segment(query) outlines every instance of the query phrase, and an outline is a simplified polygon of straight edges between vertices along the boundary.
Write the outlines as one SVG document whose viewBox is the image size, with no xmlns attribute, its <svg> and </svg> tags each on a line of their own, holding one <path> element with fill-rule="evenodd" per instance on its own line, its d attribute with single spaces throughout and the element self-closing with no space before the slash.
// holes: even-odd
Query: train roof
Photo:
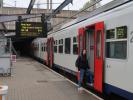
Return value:
<svg viewBox="0 0 133 100">
<path fill-rule="evenodd" d="M 104 12 L 106 12 L 120 6 L 129 2 L 133 1 L 133 0 L 114 0 L 110 2 L 105 5 L 102 6 L 97 9 L 96 9 L 91 12 L 89 12 L 85 15 L 77 18 L 68 23 L 65 24 L 58 30 L 56 32 L 66 28 L 73 25 L 81 22 L 88 19 L 89 18 L 93 17 L 100 14 Z"/>
</svg>

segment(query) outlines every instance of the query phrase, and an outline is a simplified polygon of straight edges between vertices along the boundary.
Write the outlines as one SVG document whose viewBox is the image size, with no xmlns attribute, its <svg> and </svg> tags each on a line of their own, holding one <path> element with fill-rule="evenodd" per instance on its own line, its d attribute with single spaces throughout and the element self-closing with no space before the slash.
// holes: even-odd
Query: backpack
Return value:
<svg viewBox="0 0 133 100">
<path fill-rule="evenodd" d="M 76 60 L 75 65 L 79 70 L 80 67 L 80 55 Z"/>
</svg>

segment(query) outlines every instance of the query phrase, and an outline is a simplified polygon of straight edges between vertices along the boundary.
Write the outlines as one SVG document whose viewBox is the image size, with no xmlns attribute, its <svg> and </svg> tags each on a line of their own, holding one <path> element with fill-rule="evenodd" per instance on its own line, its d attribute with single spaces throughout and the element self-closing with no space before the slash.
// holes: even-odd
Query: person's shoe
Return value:
<svg viewBox="0 0 133 100">
<path fill-rule="evenodd" d="M 87 83 L 87 85 L 93 87 L 93 83 Z"/>
<path fill-rule="evenodd" d="M 79 93 L 82 93 L 83 89 L 82 87 L 79 87 L 78 90 Z"/>
<path fill-rule="evenodd" d="M 90 83 L 90 86 L 93 87 L 93 83 Z"/>
</svg>

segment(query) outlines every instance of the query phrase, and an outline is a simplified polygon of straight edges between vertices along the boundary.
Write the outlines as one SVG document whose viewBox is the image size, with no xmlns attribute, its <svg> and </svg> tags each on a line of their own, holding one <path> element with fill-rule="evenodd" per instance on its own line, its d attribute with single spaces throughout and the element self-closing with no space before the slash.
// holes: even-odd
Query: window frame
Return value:
<svg viewBox="0 0 133 100">
<path fill-rule="evenodd" d="M 106 37 L 105 46 L 105 52 L 106 50 L 105 55 L 105 57 L 108 59 L 112 59 L 121 60 L 127 60 L 128 58 L 128 29 L 126 30 L 127 36 L 126 38 L 117 38 L 117 31 L 116 31 L 118 27 L 114 27 L 116 28 L 111 28 L 114 29 L 115 29 L 115 37 L 110 39 L 106 39 L 108 38 Z M 107 48 L 107 43 L 111 43 L 112 42 L 126 42 L 126 57 L 124 59 L 122 58 L 117 58 L 107 57 L 107 51 L 108 53 Z M 107 29 L 109 30 L 106 30 L 106 35 L 107 36 L 107 31 L 110 30 L 112 29 Z M 122 27 L 128 27 L 126 26 L 119 26 Z"/>
<path fill-rule="evenodd" d="M 63 54 L 64 52 L 64 46 L 63 42 L 64 40 L 63 39 L 59 39 L 58 42 L 58 52 L 59 54 Z M 62 47 L 62 51 L 60 53 L 60 47 Z"/>
<path fill-rule="evenodd" d="M 58 51 L 57 40 L 55 40 L 54 43 L 54 53 L 57 53 Z M 56 50 L 55 52 L 55 48 L 56 46 Z"/>
<path fill-rule="evenodd" d="M 43 44 L 42 42 L 41 44 L 41 52 L 43 52 L 44 51 Z"/>
<path fill-rule="evenodd" d="M 68 38 L 65 38 L 64 51 L 65 54 L 71 54 L 71 48 L 72 50 L 71 46 L 71 39 L 72 41 L 71 37 L 66 37 Z M 69 52 L 66 52 L 66 40 L 69 39 L 70 40 L 69 43 L 70 43 L 69 48 Z"/>
<path fill-rule="evenodd" d="M 128 50 L 127 47 L 127 41 L 125 40 L 123 41 L 116 41 L 106 42 L 106 58 L 113 59 L 126 60 L 127 58 L 127 54 L 128 54 L 127 51 Z M 122 57 L 114 56 L 116 55 L 116 52 L 112 52 L 115 53 L 115 55 L 114 54 L 112 58 L 110 54 L 110 57 L 108 57 L 107 52 L 108 52 L 107 47 L 107 43 L 115 43 L 113 44 L 116 48 L 115 44 L 116 46 L 115 42 L 118 43 L 119 42 L 123 43 L 126 42 L 126 53 L 125 54 L 126 56 L 120 56 Z M 116 49 L 117 48 L 113 49 L 116 50 Z M 108 47 L 108 49 L 109 49 L 109 48 Z M 110 50 L 111 50 L 111 49 L 110 48 Z"/>
<path fill-rule="evenodd" d="M 72 49 L 73 55 L 78 55 L 78 40 L 78 36 L 74 36 L 73 38 L 73 45 L 72 43 L 73 47 Z M 76 50 L 77 53 L 74 53 L 74 46 L 77 45 L 77 52 Z M 75 37 L 76 39 L 76 41 L 74 41 Z"/>
</svg>

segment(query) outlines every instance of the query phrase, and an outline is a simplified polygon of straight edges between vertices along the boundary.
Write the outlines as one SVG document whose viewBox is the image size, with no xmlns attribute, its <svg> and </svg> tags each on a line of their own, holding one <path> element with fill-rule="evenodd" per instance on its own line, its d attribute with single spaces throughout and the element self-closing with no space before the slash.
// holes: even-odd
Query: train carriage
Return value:
<svg viewBox="0 0 133 100">
<path fill-rule="evenodd" d="M 132 58 L 133 60 L 133 52 L 132 54 L 133 46 L 133 27 L 132 23 L 133 13 L 133 4 L 132 0 L 127 0 L 124 3 L 111 9 L 106 10 L 99 14 L 95 14 L 95 16 L 91 16 L 78 18 L 72 22 L 69 23 L 65 25 L 59 30 L 55 32 L 51 33 L 48 34 L 47 42 L 47 58 L 45 58 L 47 63 L 50 67 L 54 66 L 64 70 L 74 75 L 76 75 L 77 71 L 75 65 L 76 58 L 78 57 L 83 49 L 87 49 L 87 55 L 86 59 L 87 59 L 90 65 L 90 69 L 92 72 L 94 76 L 94 87 L 93 85 L 94 90 L 99 91 L 101 94 L 104 91 L 109 94 L 110 93 L 114 93 L 131 100 L 133 97 L 133 85 L 132 87 L 133 81 L 132 77 L 133 73 L 133 66 L 132 68 L 133 63 Z M 125 1 L 123 0 L 120 2 Z"/>
</svg>

